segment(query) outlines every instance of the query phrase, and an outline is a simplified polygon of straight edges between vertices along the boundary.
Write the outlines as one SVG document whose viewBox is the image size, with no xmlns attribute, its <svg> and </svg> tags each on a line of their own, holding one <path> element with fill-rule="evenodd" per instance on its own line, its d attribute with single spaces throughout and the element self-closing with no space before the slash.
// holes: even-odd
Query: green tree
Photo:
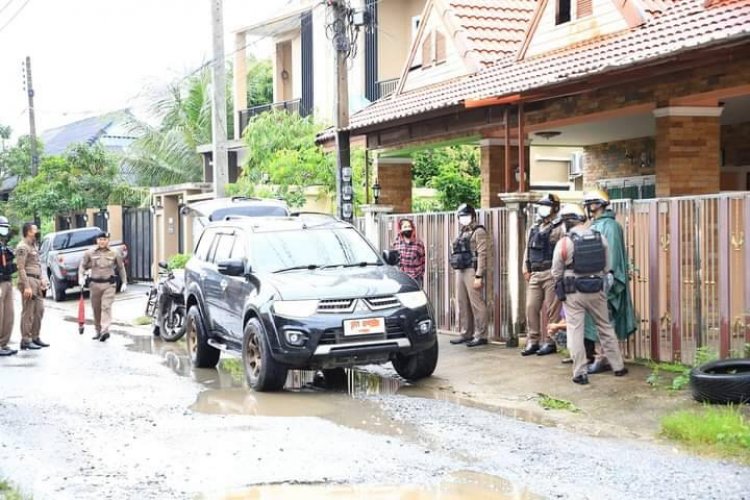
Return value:
<svg viewBox="0 0 750 500">
<path fill-rule="evenodd" d="M 10 126 L 7 126 L 0 124 L 0 152 L 4 152 L 6 148 L 6 141 L 10 139 L 12 130 Z"/>
<path fill-rule="evenodd" d="M 270 60 L 257 60 L 251 59 L 247 75 L 247 101 L 249 107 L 267 104 L 273 102 L 273 74 L 272 65 Z"/>
<path fill-rule="evenodd" d="M 478 207 L 480 196 L 480 175 L 479 152 L 476 147 L 468 145 L 429 149 L 418 152 L 414 156 L 413 180 L 416 187 L 431 187 L 438 190 L 440 203 L 443 210 L 454 210 L 460 203 L 469 202 Z"/>
</svg>

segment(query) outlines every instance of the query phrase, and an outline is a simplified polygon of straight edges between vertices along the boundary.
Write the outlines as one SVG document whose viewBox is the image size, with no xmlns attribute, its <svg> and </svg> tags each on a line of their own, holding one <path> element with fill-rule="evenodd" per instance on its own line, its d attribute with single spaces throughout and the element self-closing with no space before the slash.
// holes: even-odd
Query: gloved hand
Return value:
<svg viewBox="0 0 750 500">
<path fill-rule="evenodd" d="M 127 288 L 127 283 L 125 282 L 124 281 L 121 285 L 120 291 L 123 293 L 126 292 Z"/>
<path fill-rule="evenodd" d="M 605 295 L 609 293 L 610 290 L 614 284 L 615 279 L 614 277 L 614 273 L 610 271 L 604 277 L 604 283 L 603 288 Z"/>
<path fill-rule="evenodd" d="M 85 287 L 86 279 L 85 275 L 79 275 L 78 283 L 81 288 Z"/>
</svg>

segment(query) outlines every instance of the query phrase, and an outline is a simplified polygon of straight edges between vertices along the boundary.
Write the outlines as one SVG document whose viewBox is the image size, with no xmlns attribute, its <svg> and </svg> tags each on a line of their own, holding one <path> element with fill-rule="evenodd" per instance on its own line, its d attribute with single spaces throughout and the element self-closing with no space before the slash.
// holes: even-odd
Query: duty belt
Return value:
<svg viewBox="0 0 750 500">
<path fill-rule="evenodd" d="M 41 279 L 40 275 L 36 274 L 32 274 L 28 273 L 25 275 L 30 278 L 39 279 Z"/>
<path fill-rule="evenodd" d="M 113 276 L 106 278 L 90 278 L 90 281 L 96 283 L 115 283 L 115 278 L 116 277 Z"/>
<path fill-rule="evenodd" d="M 10 281 L 12 280 L 12 276 L 4 275 L 0 275 L 0 282 L 5 282 Z"/>
</svg>

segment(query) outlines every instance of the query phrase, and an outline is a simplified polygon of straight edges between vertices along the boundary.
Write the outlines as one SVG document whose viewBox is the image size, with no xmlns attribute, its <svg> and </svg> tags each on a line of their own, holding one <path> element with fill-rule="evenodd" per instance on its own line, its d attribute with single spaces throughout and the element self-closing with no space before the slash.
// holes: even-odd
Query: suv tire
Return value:
<svg viewBox="0 0 750 500">
<path fill-rule="evenodd" d="M 252 389 L 262 392 L 269 391 L 277 391 L 282 389 L 286 381 L 288 369 L 273 359 L 264 329 L 257 318 L 251 318 L 245 326 L 243 337 L 242 353 L 243 365 L 247 382 Z"/>
<path fill-rule="evenodd" d="M 66 300 L 66 284 L 64 281 L 61 283 L 56 279 L 54 275 L 50 275 L 50 287 L 53 298 L 55 302 L 61 302 Z"/>
<path fill-rule="evenodd" d="M 214 368 L 218 363 L 221 354 L 219 350 L 208 344 L 208 338 L 198 306 L 193 306 L 188 310 L 186 329 L 186 339 L 188 352 L 193 366 L 197 368 Z"/>
<path fill-rule="evenodd" d="M 431 376 L 436 367 L 438 359 L 438 343 L 436 339 L 432 347 L 415 354 L 407 355 L 397 354 L 392 361 L 393 366 L 397 373 L 406 380 L 417 380 Z"/>
</svg>

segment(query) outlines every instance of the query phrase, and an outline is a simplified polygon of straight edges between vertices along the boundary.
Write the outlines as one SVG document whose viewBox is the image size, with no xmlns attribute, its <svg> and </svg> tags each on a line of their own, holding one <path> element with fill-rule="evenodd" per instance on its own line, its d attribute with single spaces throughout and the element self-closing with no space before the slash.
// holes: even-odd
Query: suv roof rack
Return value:
<svg viewBox="0 0 750 500">
<path fill-rule="evenodd" d="M 326 217 L 334 219 L 338 219 L 333 215 L 328 213 L 323 212 L 309 211 L 296 211 L 290 213 L 291 218 L 292 217 L 298 217 L 308 215 L 310 215 Z"/>
</svg>

